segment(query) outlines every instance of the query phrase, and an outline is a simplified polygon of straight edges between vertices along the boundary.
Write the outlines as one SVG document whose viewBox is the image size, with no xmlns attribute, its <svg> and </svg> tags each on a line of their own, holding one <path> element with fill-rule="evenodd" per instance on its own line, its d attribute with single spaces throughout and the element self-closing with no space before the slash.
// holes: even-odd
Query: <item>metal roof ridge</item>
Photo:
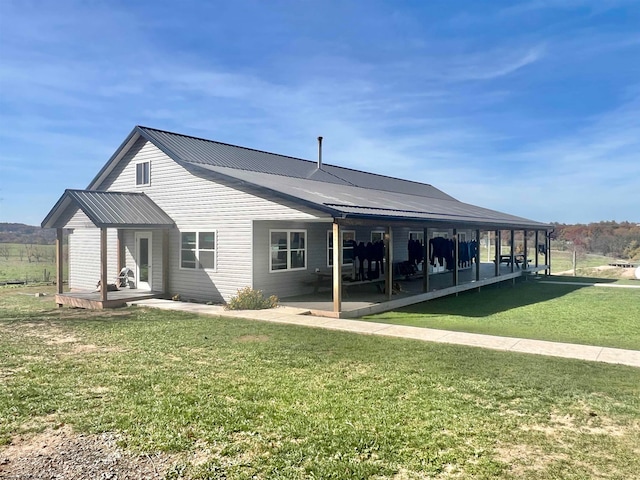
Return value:
<svg viewBox="0 0 640 480">
<path fill-rule="evenodd" d="M 136 127 L 142 130 L 148 130 L 192 139 L 226 146 L 270 155 L 306 162 L 315 165 L 315 161 L 292 156 L 249 147 L 219 141 L 196 136 L 164 130 L 138 125 Z"/>
<path fill-rule="evenodd" d="M 268 151 L 209 139 L 192 135 L 185 134 L 139 125 L 135 127 L 143 131 L 148 130 L 163 133 L 206 142 L 213 143 L 230 147 L 291 159 L 317 165 L 316 161 Z M 323 163 L 323 167 L 328 167 L 345 170 L 378 177 L 391 179 L 423 186 L 428 186 L 436 189 L 432 184 L 419 182 L 415 181 L 367 171 L 328 163 Z M 322 171 L 351 185 L 358 186 L 332 172 L 322 169 Z M 236 168 L 237 170 L 254 171 L 251 170 Z"/>
</svg>

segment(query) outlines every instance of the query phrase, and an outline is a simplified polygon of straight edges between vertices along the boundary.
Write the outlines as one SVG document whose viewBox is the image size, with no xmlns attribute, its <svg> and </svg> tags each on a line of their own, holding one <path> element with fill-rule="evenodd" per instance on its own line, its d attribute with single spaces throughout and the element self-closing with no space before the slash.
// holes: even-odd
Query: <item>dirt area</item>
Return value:
<svg viewBox="0 0 640 480">
<path fill-rule="evenodd" d="M 13 480 L 33 479 L 46 480 L 75 480 L 86 479 L 117 480 L 162 479 L 174 462 L 171 456 L 159 454 L 153 455 L 135 455 L 126 452 L 117 446 L 118 435 L 106 433 L 98 435 L 83 435 L 74 433 L 70 428 L 65 427 L 57 430 L 49 430 L 35 436 L 25 437 L 16 437 L 10 445 L 0 448 L 0 479 Z"/>
<path fill-rule="evenodd" d="M 13 437 L 9 445 L 0 447 L 0 480 L 78 480 L 82 479 L 115 480 L 162 479 L 175 463 L 177 459 L 167 454 L 135 455 L 117 446 L 120 436 L 114 433 L 105 433 L 97 435 L 85 435 L 76 433 L 68 426 L 51 426 L 53 422 L 48 420 L 49 427 L 41 434 L 23 434 Z M 11 330 L 26 336 L 35 336 L 48 345 L 63 347 L 61 355 L 80 355 L 101 352 L 120 351 L 116 348 L 83 343 L 81 339 L 66 332 L 57 321 L 56 312 L 38 322 L 25 322 L 3 325 L 3 331 Z M 0 379 L 12 377 L 20 367 L 11 370 L 3 371 L 0 375 Z M 81 311 L 83 318 L 94 313 L 89 311 Z M 67 315 L 80 315 L 73 311 L 66 311 Z M 100 393 L 99 387 L 94 393 Z M 115 315 L 123 315 L 119 311 Z"/>
<path fill-rule="evenodd" d="M 620 279 L 631 279 L 635 278 L 635 268 L 623 268 L 614 266 L 610 266 L 606 265 L 607 266 L 603 266 L 595 267 L 594 270 L 604 272 L 604 271 L 609 272 L 617 272 Z"/>
<path fill-rule="evenodd" d="M 579 269 L 579 275 L 590 274 L 596 276 L 601 276 L 604 278 L 635 279 L 635 268 L 625 268 L 606 265 L 595 267 L 585 269 Z M 564 275 L 569 276 L 573 275 L 573 270 L 566 270 L 568 271 L 556 272 L 552 272 L 556 275 Z"/>
</svg>

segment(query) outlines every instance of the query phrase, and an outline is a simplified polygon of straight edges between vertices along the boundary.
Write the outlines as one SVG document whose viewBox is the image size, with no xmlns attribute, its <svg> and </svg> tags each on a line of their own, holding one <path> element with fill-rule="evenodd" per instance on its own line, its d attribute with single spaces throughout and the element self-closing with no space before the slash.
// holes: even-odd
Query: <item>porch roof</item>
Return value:
<svg viewBox="0 0 640 480">
<path fill-rule="evenodd" d="M 103 228 L 169 228 L 175 225 L 172 219 L 157 205 L 143 193 L 78 190 L 71 190 L 67 189 L 40 225 L 44 228 L 64 228 L 68 221 L 78 209 L 83 211 L 96 227 Z"/>
</svg>

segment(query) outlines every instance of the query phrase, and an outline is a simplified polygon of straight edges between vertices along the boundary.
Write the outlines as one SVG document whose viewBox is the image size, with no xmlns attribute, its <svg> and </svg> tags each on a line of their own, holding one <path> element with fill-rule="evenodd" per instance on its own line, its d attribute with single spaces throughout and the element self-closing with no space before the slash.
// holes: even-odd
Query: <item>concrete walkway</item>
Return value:
<svg viewBox="0 0 640 480">
<path fill-rule="evenodd" d="M 248 311 L 226 311 L 223 307 L 158 299 L 149 299 L 131 302 L 131 305 L 217 316 L 231 317 L 344 331 L 356 333 L 395 337 L 442 343 L 470 346 L 499 350 L 576 359 L 626 365 L 640 368 L 640 351 L 516 338 L 459 332 L 417 327 L 386 324 L 355 320 L 328 318 L 308 315 L 308 311 L 290 307 L 279 307 L 275 309 Z"/>
</svg>

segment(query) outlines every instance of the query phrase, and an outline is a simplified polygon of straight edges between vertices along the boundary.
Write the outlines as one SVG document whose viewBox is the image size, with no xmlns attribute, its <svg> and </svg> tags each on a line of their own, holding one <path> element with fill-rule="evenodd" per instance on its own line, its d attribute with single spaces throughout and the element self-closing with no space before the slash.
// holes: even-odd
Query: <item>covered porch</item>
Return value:
<svg viewBox="0 0 640 480">
<path fill-rule="evenodd" d="M 120 307 L 131 301 L 162 297 L 169 289 L 169 230 L 175 226 L 171 218 L 144 194 L 94 191 L 67 190 L 42 223 L 43 228 L 55 228 L 57 233 L 56 246 L 56 275 L 57 291 L 54 302 L 60 307 L 65 305 L 78 308 L 99 309 Z M 79 211 L 91 223 L 83 226 L 86 231 L 99 231 L 99 241 L 94 245 L 92 240 L 86 247 L 91 258 L 99 253 L 99 271 L 94 272 L 99 281 L 96 287 L 77 289 L 71 284 L 71 292 L 63 292 L 63 274 L 64 266 L 63 245 L 65 230 L 76 228 L 72 220 Z M 130 283 L 127 276 L 125 287 L 113 288 L 126 265 L 125 236 L 135 239 L 135 253 L 128 256 L 134 259 L 135 274 Z M 152 256 L 152 231 L 161 231 L 161 253 Z M 152 283 L 153 258 L 161 259 L 161 280 Z M 108 232 L 115 230 L 115 254 L 110 258 L 108 254 L 109 248 Z M 109 276 L 109 271 L 116 272 L 116 276 Z"/>
<path fill-rule="evenodd" d="M 394 309 L 507 281 L 515 282 L 517 278 L 543 272 L 549 275 L 551 261 L 549 253 L 550 239 L 546 229 L 510 224 L 495 224 L 427 222 L 397 221 L 388 221 L 382 238 L 385 246 L 384 262 L 386 266 L 382 278 L 374 282 L 352 281 L 344 272 L 343 256 L 344 242 L 334 242 L 332 270 L 327 280 L 331 282 L 329 291 L 321 292 L 316 288 L 313 294 L 280 299 L 283 305 L 309 309 L 312 314 L 337 318 L 353 318 Z M 393 259 L 399 249 L 394 249 L 394 230 L 408 229 L 421 235 L 423 254 L 422 270 L 410 278 L 397 269 L 398 264 L 405 263 L 405 258 Z M 449 264 L 447 270 L 431 268 L 429 260 L 432 235 L 446 232 L 454 246 L 453 265 Z M 332 238 L 342 238 L 342 230 L 363 226 L 380 231 L 381 225 L 380 219 L 334 219 Z M 465 268 L 461 268 L 460 238 L 470 240 L 469 233 L 474 242 L 479 243 L 482 235 L 487 242 L 482 255 L 487 261 L 481 262 L 481 248 L 477 248 L 473 257 L 468 259 Z"/>
</svg>

